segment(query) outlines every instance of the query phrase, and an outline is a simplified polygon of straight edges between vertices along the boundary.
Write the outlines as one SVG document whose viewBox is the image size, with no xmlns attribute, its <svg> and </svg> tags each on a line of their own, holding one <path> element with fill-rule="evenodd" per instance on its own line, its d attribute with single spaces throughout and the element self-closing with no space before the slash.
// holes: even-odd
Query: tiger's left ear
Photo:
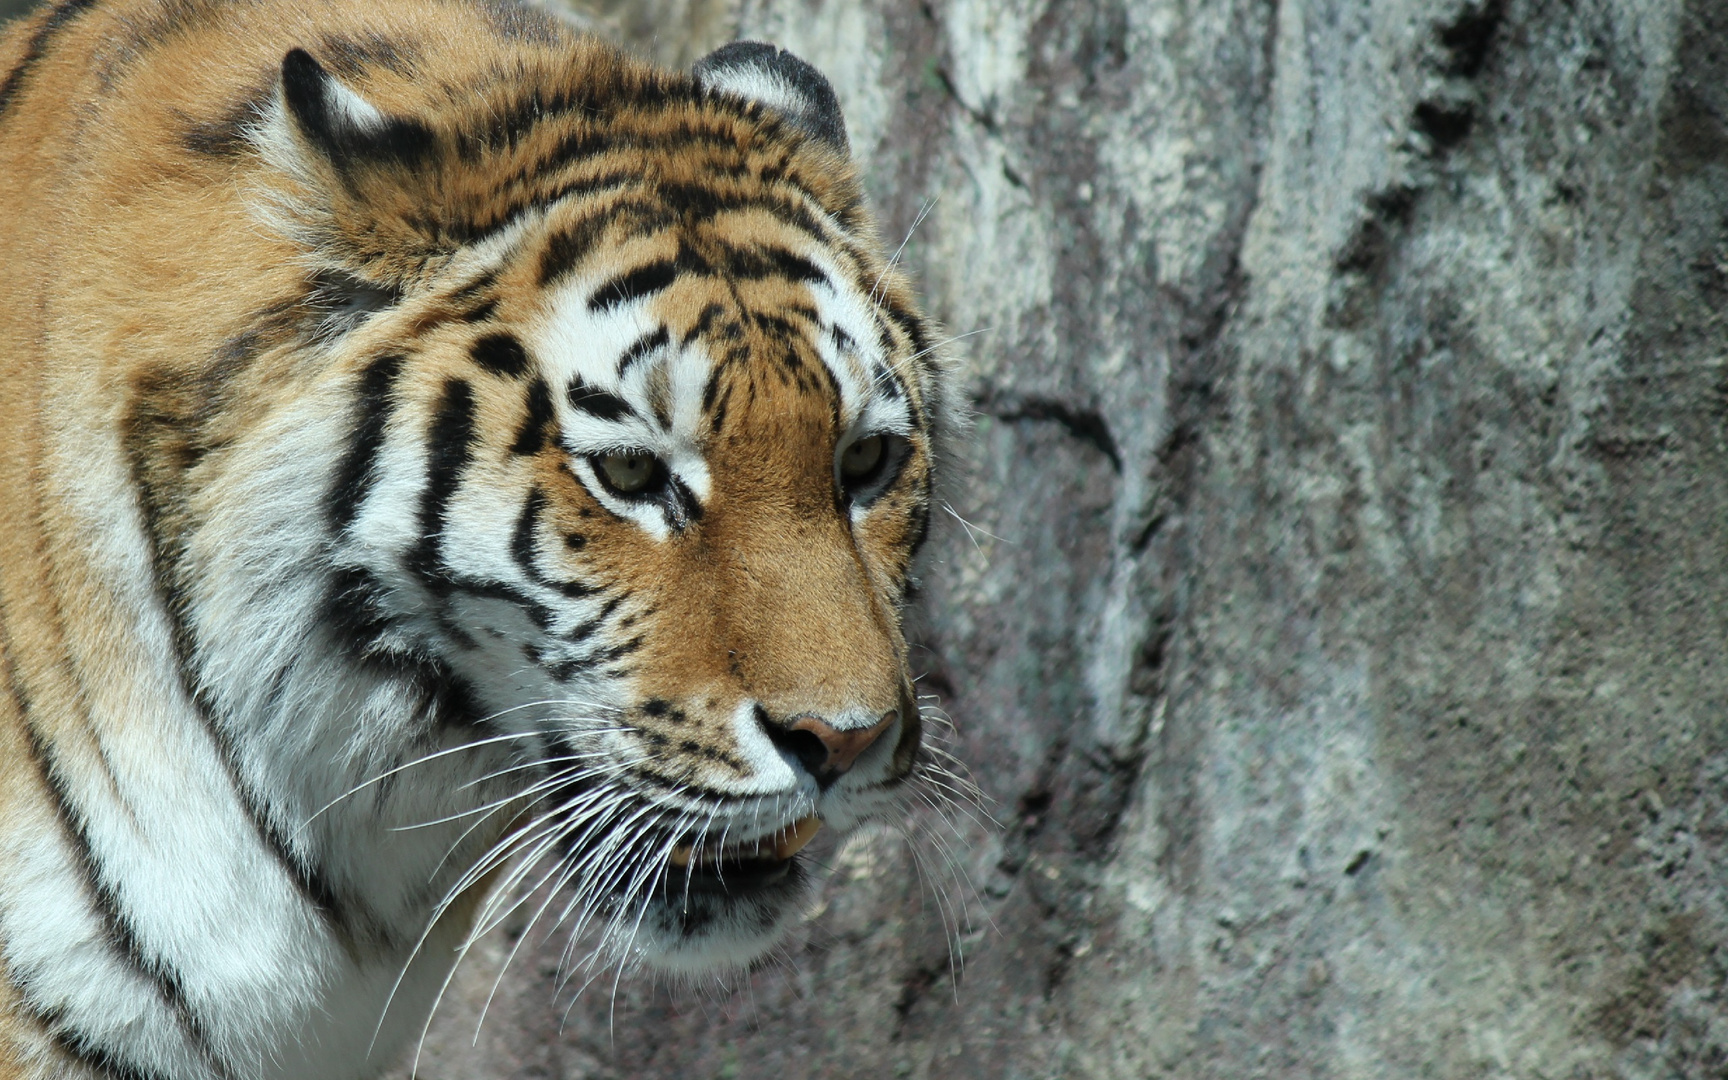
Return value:
<svg viewBox="0 0 1728 1080">
<path fill-rule="evenodd" d="M 411 166 L 431 153 L 433 136 L 425 126 L 413 120 L 390 116 L 335 78 L 304 49 L 294 48 L 285 55 L 281 70 L 282 101 L 299 135 L 339 169 L 366 162 L 390 162 Z"/>
<path fill-rule="evenodd" d="M 814 67 L 789 52 L 764 42 L 736 41 L 716 49 L 696 63 L 691 72 L 703 87 L 761 103 L 809 134 L 830 144 L 844 155 L 850 153 L 847 134 L 837 97 L 827 79 Z"/>
</svg>

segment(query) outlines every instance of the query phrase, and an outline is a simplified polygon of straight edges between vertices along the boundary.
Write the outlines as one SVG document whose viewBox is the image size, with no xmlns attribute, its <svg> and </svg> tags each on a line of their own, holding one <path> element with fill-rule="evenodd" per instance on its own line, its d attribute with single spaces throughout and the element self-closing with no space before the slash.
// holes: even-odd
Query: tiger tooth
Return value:
<svg viewBox="0 0 1728 1080">
<path fill-rule="evenodd" d="M 819 817 L 812 815 L 798 821 L 773 836 L 775 858 L 782 861 L 790 858 L 806 846 L 822 826 L 823 822 Z"/>
</svg>

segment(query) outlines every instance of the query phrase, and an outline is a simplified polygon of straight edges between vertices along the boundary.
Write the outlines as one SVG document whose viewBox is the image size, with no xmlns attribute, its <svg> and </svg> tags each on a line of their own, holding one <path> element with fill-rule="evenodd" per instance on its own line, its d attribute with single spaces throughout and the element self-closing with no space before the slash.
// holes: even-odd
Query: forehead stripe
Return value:
<svg viewBox="0 0 1728 1080">
<path fill-rule="evenodd" d="M 552 396 L 546 380 L 537 376 L 529 382 L 525 397 L 526 415 L 511 450 L 516 455 L 534 455 L 544 449 L 552 438 L 555 428 L 555 420 Z"/>
<path fill-rule="evenodd" d="M 726 253 L 722 269 L 727 276 L 742 280 L 759 280 L 777 276 L 800 282 L 818 282 L 829 285 L 829 276 L 807 259 L 778 246 L 731 248 Z"/>
<path fill-rule="evenodd" d="M 660 292 L 672 284 L 681 271 L 678 264 L 670 259 L 644 265 L 612 279 L 595 291 L 588 303 L 590 310 L 600 312 Z"/>
<path fill-rule="evenodd" d="M 618 374 L 621 379 L 633 364 L 669 343 L 669 330 L 663 325 L 652 332 L 643 336 L 625 350 L 619 360 L 617 367 Z"/>
<path fill-rule="evenodd" d="M 626 416 L 634 416 L 633 411 L 624 400 L 608 392 L 592 386 L 578 376 L 572 379 L 567 391 L 568 400 L 573 407 L 604 420 L 614 421 Z"/>
<path fill-rule="evenodd" d="M 474 342 L 470 350 L 471 356 L 477 364 L 491 373 L 508 378 L 520 378 L 528 372 L 529 359 L 521 343 L 513 335 L 500 333 L 485 336 Z"/>
</svg>

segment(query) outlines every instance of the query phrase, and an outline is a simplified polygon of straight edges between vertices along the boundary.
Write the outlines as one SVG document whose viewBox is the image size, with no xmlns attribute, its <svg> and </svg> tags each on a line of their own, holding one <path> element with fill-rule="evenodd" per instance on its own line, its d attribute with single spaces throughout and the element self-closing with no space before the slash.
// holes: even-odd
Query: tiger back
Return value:
<svg viewBox="0 0 1728 1080">
<path fill-rule="evenodd" d="M 418 1035 L 462 953 L 524 902 L 531 921 L 569 936 L 574 974 L 639 967 L 688 973 L 752 965 L 796 922 L 810 886 L 804 846 L 816 832 L 896 820 L 932 774 L 901 630 L 939 458 L 955 419 L 939 348 L 865 210 L 833 91 L 809 65 L 769 46 L 735 42 L 681 74 L 637 63 L 529 8 L 452 0 L 58 0 L 0 42 L 0 903 L 0 1077 L 340 1079 L 375 1075 Z"/>
</svg>

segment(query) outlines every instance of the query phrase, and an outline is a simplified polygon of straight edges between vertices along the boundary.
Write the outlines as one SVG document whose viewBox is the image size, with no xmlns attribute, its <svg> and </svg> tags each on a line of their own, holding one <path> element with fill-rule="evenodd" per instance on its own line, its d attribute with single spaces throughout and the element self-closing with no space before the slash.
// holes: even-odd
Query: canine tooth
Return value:
<svg viewBox="0 0 1728 1080">
<path fill-rule="evenodd" d="M 812 815 L 798 821 L 772 836 L 774 855 L 776 859 L 784 861 L 805 847 L 822 826 L 822 821 L 819 817 Z"/>
<path fill-rule="evenodd" d="M 669 861 L 672 866 L 681 867 L 688 866 L 694 853 L 693 846 L 686 844 L 679 844 L 674 847 L 670 856 Z"/>
</svg>

